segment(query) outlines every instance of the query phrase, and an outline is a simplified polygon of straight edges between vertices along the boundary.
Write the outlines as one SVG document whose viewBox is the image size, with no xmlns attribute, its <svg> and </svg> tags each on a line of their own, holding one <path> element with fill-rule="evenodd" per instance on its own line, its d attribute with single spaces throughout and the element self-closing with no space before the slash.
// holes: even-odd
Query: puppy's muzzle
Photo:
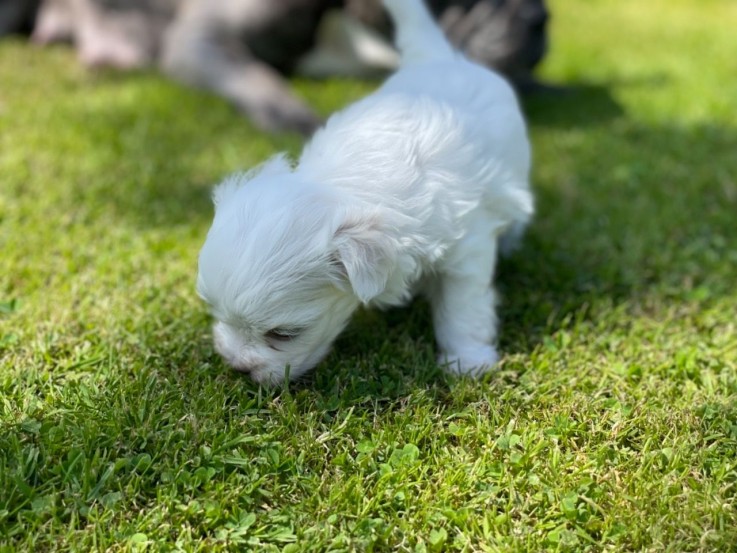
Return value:
<svg viewBox="0 0 737 553">
<path fill-rule="evenodd" d="M 214 330 L 214 343 L 216 351 L 221 355 L 228 365 L 232 367 L 236 371 L 248 373 L 255 373 L 265 368 L 266 364 L 264 360 L 250 351 L 242 344 L 234 343 L 225 336 L 226 332 L 222 326 L 216 324 Z"/>
</svg>

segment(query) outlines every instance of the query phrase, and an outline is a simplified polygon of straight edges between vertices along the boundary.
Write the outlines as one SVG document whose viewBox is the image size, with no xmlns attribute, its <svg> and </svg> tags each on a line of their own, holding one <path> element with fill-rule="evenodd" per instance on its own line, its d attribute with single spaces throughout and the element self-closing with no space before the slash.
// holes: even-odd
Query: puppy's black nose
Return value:
<svg viewBox="0 0 737 553">
<path fill-rule="evenodd" d="M 249 373 L 254 372 L 257 368 L 255 365 L 242 363 L 230 363 L 232 368 L 238 372 Z"/>
</svg>

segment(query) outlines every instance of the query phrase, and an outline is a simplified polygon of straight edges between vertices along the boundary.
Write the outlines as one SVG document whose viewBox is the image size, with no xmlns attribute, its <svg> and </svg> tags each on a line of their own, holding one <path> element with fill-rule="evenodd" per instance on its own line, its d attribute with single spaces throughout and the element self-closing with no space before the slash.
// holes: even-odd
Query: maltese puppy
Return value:
<svg viewBox="0 0 737 553">
<path fill-rule="evenodd" d="M 295 165 L 280 154 L 251 173 L 232 176 L 214 190 L 215 218 L 199 257 L 198 293 L 208 303 L 215 318 L 214 339 L 216 349 L 232 367 L 262 383 L 277 384 L 305 373 L 321 360 L 360 304 L 382 307 L 402 305 L 418 292 L 426 295 L 431 303 L 440 363 L 454 373 L 480 375 L 497 364 L 494 272 L 500 238 L 519 237 L 534 209 L 529 185 L 530 151 L 524 122 L 513 89 L 498 75 L 468 60 L 450 45 L 420 0 L 383 0 L 397 27 L 396 43 L 401 53 L 401 68 L 375 93 L 332 116 L 306 147 Z"/>
</svg>

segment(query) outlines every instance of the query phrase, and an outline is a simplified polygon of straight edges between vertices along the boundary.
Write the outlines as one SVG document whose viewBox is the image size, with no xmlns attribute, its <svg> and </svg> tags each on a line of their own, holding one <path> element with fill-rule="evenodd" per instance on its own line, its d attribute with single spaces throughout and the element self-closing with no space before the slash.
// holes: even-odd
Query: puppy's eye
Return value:
<svg viewBox="0 0 737 553">
<path fill-rule="evenodd" d="M 300 333 L 302 329 L 290 328 L 283 328 L 275 328 L 268 331 L 264 335 L 267 340 L 271 342 L 281 343 L 285 343 L 290 341 L 296 338 Z"/>
</svg>

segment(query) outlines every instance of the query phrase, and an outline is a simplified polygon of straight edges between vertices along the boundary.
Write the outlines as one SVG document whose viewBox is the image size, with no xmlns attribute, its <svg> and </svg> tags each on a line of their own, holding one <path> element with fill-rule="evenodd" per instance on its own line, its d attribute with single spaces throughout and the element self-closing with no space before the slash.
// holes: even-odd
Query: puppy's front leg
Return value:
<svg viewBox="0 0 737 553">
<path fill-rule="evenodd" d="M 434 279 L 430 294 L 436 338 L 440 349 L 439 362 L 450 372 L 478 376 L 490 370 L 498 362 L 498 356 L 494 343 L 497 332 L 497 318 L 495 308 L 495 294 L 492 283 L 497 253 L 497 238 L 492 232 L 470 233 L 450 251 Z"/>
</svg>

